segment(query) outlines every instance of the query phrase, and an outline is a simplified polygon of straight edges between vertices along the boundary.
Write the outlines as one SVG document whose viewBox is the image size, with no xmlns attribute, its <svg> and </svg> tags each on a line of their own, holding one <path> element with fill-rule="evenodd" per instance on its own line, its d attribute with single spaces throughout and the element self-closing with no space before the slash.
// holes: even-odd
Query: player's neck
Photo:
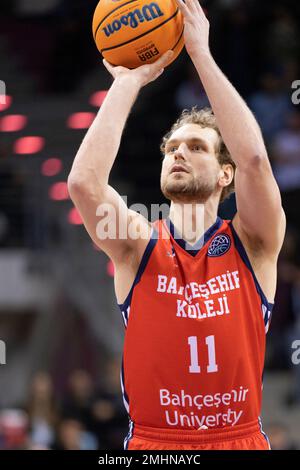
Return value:
<svg viewBox="0 0 300 470">
<path fill-rule="evenodd" d="M 180 236 L 191 245 L 195 244 L 212 225 L 216 222 L 217 216 L 217 211 L 218 207 L 211 201 L 209 201 L 205 204 L 200 204 L 192 203 L 188 204 L 184 203 L 172 202 L 171 204 L 169 217 Z"/>
</svg>

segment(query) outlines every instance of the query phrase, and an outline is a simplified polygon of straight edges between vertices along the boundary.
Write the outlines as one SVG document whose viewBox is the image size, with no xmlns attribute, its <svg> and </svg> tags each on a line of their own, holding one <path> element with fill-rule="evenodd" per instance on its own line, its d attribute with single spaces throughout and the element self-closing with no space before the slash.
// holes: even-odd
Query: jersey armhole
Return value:
<svg viewBox="0 0 300 470">
<path fill-rule="evenodd" d="M 123 304 L 118 304 L 119 308 L 124 316 L 124 312 L 127 312 L 130 307 L 131 302 L 133 293 L 135 286 L 139 283 L 148 263 L 149 260 L 158 240 L 158 234 L 155 228 L 152 226 L 151 234 L 150 239 L 145 250 L 143 255 L 136 275 L 132 285 L 129 293 L 126 299 Z"/>
<path fill-rule="evenodd" d="M 231 220 L 228 225 L 230 227 L 232 234 L 235 246 L 242 260 L 251 273 L 258 293 L 261 299 L 262 307 L 262 312 L 265 325 L 266 332 L 267 332 L 271 321 L 272 313 L 274 307 L 274 303 L 269 302 L 260 285 L 258 281 L 245 248 L 236 231 Z"/>
</svg>

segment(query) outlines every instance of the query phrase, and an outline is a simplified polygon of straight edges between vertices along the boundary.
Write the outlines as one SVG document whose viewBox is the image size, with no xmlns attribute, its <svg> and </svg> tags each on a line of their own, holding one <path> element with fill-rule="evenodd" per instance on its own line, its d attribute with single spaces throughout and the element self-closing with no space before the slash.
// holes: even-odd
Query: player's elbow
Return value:
<svg viewBox="0 0 300 470">
<path fill-rule="evenodd" d="M 73 172 L 71 172 L 68 178 L 67 183 L 68 191 L 70 196 L 73 201 L 74 202 L 79 199 L 80 199 L 85 196 L 90 192 L 93 190 L 93 183 L 86 175 L 80 174 Z"/>
<path fill-rule="evenodd" d="M 67 184 L 69 194 L 72 200 L 73 200 L 78 197 L 78 195 L 82 193 L 86 188 L 87 184 L 86 180 L 79 176 L 74 173 L 71 172 L 68 177 Z"/>
<path fill-rule="evenodd" d="M 257 152 L 253 153 L 244 160 L 244 170 L 246 170 L 248 174 L 249 173 L 261 173 L 268 171 L 268 172 L 272 171 L 269 159 L 267 153 L 262 151 L 263 152 Z"/>
<path fill-rule="evenodd" d="M 252 156 L 251 161 L 252 165 L 256 166 L 260 166 L 264 165 L 269 164 L 269 159 L 266 151 L 262 151 L 260 152 L 255 152 Z"/>
<path fill-rule="evenodd" d="M 70 197 L 74 203 L 79 202 L 84 199 L 85 200 L 91 200 L 96 198 L 98 202 L 105 200 L 107 185 L 99 183 L 99 181 L 92 177 L 88 177 L 87 175 L 71 172 L 68 177 L 67 184 L 68 190 Z"/>
</svg>

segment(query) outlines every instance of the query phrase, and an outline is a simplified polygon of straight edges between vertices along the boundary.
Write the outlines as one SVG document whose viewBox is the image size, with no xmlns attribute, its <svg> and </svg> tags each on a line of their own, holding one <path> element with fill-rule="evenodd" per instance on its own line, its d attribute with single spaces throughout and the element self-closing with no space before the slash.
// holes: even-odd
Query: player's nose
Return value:
<svg viewBox="0 0 300 470">
<path fill-rule="evenodd" d="M 184 144 L 181 144 L 175 152 L 174 155 L 175 161 L 178 160 L 185 160 L 186 158 L 186 153 Z"/>
</svg>

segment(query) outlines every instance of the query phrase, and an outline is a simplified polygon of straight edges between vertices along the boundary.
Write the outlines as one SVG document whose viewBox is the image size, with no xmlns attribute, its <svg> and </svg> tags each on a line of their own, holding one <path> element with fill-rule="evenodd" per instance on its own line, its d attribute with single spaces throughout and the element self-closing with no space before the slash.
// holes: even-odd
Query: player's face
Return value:
<svg viewBox="0 0 300 470">
<path fill-rule="evenodd" d="M 173 133 L 166 144 L 165 155 L 162 166 L 161 183 L 161 188 L 165 197 L 175 202 L 195 202 L 202 203 L 206 202 L 211 195 L 218 190 L 218 182 L 221 168 L 217 158 L 216 151 L 218 143 L 219 137 L 216 131 L 210 128 L 202 128 L 196 124 L 186 124 Z"/>
</svg>

